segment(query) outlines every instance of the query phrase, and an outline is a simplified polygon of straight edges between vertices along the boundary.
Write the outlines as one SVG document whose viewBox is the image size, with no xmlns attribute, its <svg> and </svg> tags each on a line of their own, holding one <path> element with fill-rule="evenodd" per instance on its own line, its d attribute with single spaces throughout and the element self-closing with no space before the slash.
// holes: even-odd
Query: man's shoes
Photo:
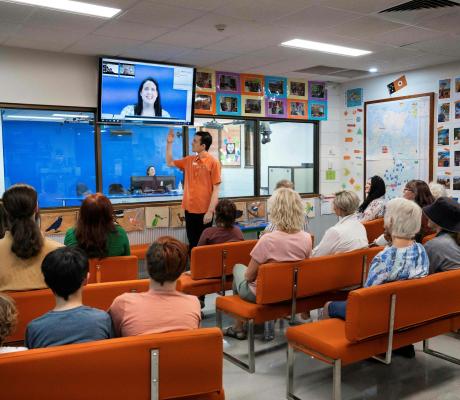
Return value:
<svg viewBox="0 0 460 400">
<path fill-rule="evenodd" d="M 415 350 L 414 345 L 410 345 L 406 346 L 393 350 L 393 354 L 395 355 L 399 355 L 403 357 L 408 358 L 410 359 L 415 358 Z"/>
</svg>

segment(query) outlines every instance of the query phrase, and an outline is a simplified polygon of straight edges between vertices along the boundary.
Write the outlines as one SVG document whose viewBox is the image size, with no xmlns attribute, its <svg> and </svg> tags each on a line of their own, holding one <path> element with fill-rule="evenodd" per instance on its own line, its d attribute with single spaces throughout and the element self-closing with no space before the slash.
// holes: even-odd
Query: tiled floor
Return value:
<svg viewBox="0 0 460 400">
<path fill-rule="evenodd" d="M 416 359 L 407 359 L 394 355 L 391 365 L 385 365 L 372 361 L 365 361 L 343 367 L 342 372 L 342 400 L 398 400 L 402 399 L 419 400 L 460 400 L 460 366 L 423 353 L 420 342 L 416 346 Z M 286 345 L 281 348 L 256 355 L 256 374 L 250 374 L 224 359 L 224 384 L 227 400 L 280 400 L 286 398 Z M 301 353 L 297 353 L 295 367 L 295 395 L 304 400 L 330 400 L 332 391 L 332 367 Z M 444 335 L 431 340 L 431 347 L 460 359 L 460 337 L 452 335 Z M 215 326 L 215 321 L 213 310 L 214 297 L 208 296 L 206 300 L 205 319 L 202 326 Z M 247 349 L 246 341 L 235 341 L 229 339 L 228 353 L 244 355 Z M 256 336 L 256 351 L 284 342 L 284 337 L 277 327 L 276 341 L 267 344 L 263 342 L 261 335 Z M 224 326 L 231 321 L 224 321 Z"/>
</svg>

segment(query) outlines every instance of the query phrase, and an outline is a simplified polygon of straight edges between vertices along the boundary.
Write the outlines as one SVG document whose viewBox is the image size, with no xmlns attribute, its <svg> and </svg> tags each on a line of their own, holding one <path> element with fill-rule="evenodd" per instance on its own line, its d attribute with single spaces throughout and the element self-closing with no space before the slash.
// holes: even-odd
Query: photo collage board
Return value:
<svg viewBox="0 0 460 400">
<path fill-rule="evenodd" d="M 435 141 L 437 173 L 437 182 L 445 185 L 451 196 L 460 203 L 460 76 L 455 77 L 450 77 L 439 80 L 437 108 L 437 131 L 435 135 Z"/>
<path fill-rule="evenodd" d="M 195 114 L 211 115 L 244 116 L 306 120 L 327 120 L 327 95 L 326 82 L 314 81 L 308 81 L 300 79 L 289 79 L 284 77 L 268 76 L 253 74 L 242 74 L 201 69 L 196 70 Z"/>
</svg>

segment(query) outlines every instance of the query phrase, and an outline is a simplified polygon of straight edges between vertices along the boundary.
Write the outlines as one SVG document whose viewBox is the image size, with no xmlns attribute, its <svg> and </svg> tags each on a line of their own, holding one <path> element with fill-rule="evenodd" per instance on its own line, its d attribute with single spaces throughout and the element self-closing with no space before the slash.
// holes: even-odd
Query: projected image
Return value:
<svg viewBox="0 0 460 400">
<path fill-rule="evenodd" d="M 163 65 L 145 62 L 110 59 L 101 59 L 100 94 L 100 121 L 105 122 L 130 122 L 153 123 L 158 122 L 180 124 L 190 124 L 192 120 L 193 94 L 193 80 L 194 68 L 169 65 Z"/>
</svg>

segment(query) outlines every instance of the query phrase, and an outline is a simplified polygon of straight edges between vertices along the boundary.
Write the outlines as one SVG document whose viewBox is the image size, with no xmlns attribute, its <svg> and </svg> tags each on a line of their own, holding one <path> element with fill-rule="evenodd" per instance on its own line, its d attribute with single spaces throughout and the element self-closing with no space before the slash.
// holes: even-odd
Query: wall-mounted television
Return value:
<svg viewBox="0 0 460 400">
<path fill-rule="evenodd" d="M 160 124 L 189 125 L 193 124 L 194 88 L 194 68 L 185 66 L 161 64 L 152 62 L 117 58 L 100 58 L 99 85 L 99 121 L 103 123 L 143 123 Z"/>
</svg>

